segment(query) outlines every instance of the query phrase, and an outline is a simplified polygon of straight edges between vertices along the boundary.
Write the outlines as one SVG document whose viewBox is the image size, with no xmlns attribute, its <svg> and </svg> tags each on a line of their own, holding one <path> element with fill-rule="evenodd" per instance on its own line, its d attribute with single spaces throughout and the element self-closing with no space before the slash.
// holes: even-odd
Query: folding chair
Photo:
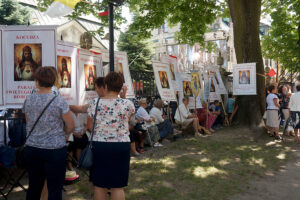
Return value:
<svg viewBox="0 0 300 200">
<path fill-rule="evenodd" d="M 9 194 L 13 191 L 14 188 L 19 187 L 26 192 L 27 190 L 20 182 L 27 172 L 25 169 L 21 169 L 16 166 L 14 161 L 15 155 L 15 151 L 13 147 L 9 147 L 7 143 L 6 132 L 6 126 L 4 126 L 4 147 L 3 145 L 0 152 L 1 154 L 0 168 L 5 172 L 4 180 L 3 186 L 1 187 L 0 185 L 0 194 L 5 198 L 3 199 L 7 199 Z M 10 117 L 12 113 L 12 109 L 4 116 L 0 117 L 0 120 L 4 121 L 4 125 L 7 121 L 10 121 L 19 120 L 23 118 L 16 118 Z M 4 159 L 4 156 L 8 156 L 7 158 L 11 160 Z"/>
</svg>

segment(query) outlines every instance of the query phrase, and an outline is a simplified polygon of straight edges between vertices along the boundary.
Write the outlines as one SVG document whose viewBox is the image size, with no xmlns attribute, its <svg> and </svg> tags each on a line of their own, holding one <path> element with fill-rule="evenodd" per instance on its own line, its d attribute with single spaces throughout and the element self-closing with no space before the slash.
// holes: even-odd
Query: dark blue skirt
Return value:
<svg viewBox="0 0 300 200">
<path fill-rule="evenodd" d="M 103 188 L 120 188 L 124 187 L 128 185 L 129 170 L 130 164 L 130 142 L 93 142 L 93 146 L 94 160 L 93 167 L 91 171 L 91 179 L 94 185 L 95 186 Z"/>
<path fill-rule="evenodd" d="M 169 135 L 173 133 L 173 126 L 169 119 L 165 119 L 164 122 L 163 122 L 159 124 L 157 124 L 157 127 L 159 131 L 161 139 L 162 138 L 167 137 Z"/>
</svg>

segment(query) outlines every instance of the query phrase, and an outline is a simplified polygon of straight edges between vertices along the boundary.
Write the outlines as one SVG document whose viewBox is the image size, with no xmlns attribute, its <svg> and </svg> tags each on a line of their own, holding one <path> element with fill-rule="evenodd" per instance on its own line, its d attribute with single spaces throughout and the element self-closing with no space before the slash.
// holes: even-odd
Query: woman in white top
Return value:
<svg viewBox="0 0 300 200">
<path fill-rule="evenodd" d="M 175 115 L 175 119 L 176 123 L 183 126 L 183 128 L 185 128 L 192 124 L 195 132 L 195 136 L 200 136 L 200 134 L 198 131 L 200 127 L 199 126 L 199 121 L 197 115 L 193 114 L 191 114 L 188 107 L 189 101 L 189 97 L 187 96 L 186 95 L 183 99 L 183 104 L 180 105 L 177 109 Z"/>
<path fill-rule="evenodd" d="M 157 99 L 154 103 L 154 107 L 151 110 L 149 114 L 150 114 L 150 116 L 154 118 L 155 123 L 158 128 L 160 135 L 161 138 L 163 139 L 167 137 L 168 136 L 173 133 L 174 129 L 172 124 L 171 123 L 169 119 L 167 119 L 167 116 L 163 116 L 161 108 L 162 110 L 163 106 L 163 102 L 161 99 Z"/>
<path fill-rule="evenodd" d="M 296 137 L 297 140 L 299 140 L 299 136 L 300 124 L 300 85 L 299 83 L 296 87 L 296 91 L 297 90 L 291 97 L 289 107 L 291 113 L 291 117 L 293 122 L 294 129 L 294 133 Z"/>
<path fill-rule="evenodd" d="M 157 141 L 161 138 L 160 137 L 159 132 L 157 127 L 155 125 L 154 121 L 155 119 L 149 115 L 145 108 L 147 107 L 147 103 L 146 99 L 142 99 L 138 102 L 140 106 L 138 109 L 136 113 L 136 118 L 140 121 L 144 121 L 141 123 L 145 123 L 145 125 L 147 128 L 148 134 L 149 132 L 150 140 L 147 136 L 145 143 L 152 145 L 152 143 L 154 147 L 157 147 L 164 146 Z M 139 123 L 138 123 L 136 127 L 136 128 L 138 131 L 142 128 L 141 125 L 143 124 Z"/>
<path fill-rule="evenodd" d="M 277 90 L 277 89 L 275 85 L 270 85 L 269 88 L 270 93 L 269 94 L 267 97 L 266 101 L 267 103 L 267 120 L 266 124 L 270 132 L 270 136 L 275 136 L 275 139 L 279 140 L 283 139 L 279 136 L 279 127 L 281 119 L 279 113 L 280 104 L 279 103 L 279 99 L 277 95 L 276 96 Z"/>
</svg>

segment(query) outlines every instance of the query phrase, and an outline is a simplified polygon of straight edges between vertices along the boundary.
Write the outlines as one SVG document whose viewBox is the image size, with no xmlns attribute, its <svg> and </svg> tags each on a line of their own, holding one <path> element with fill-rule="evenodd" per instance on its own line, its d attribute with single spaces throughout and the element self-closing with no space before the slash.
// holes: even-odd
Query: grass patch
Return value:
<svg viewBox="0 0 300 200">
<path fill-rule="evenodd" d="M 252 141 L 248 138 L 235 138 L 227 137 L 215 139 L 214 136 L 205 138 L 189 138 L 172 143 L 166 147 L 155 149 L 150 153 L 140 158 L 131 160 L 130 184 L 126 189 L 126 198 L 136 200 L 140 199 L 149 200 L 155 199 L 166 200 L 180 200 L 185 199 L 194 200 L 211 200 L 226 199 L 232 195 L 240 191 L 248 185 L 250 179 L 254 176 L 263 176 L 266 170 L 275 170 L 288 159 L 290 148 L 286 148 L 280 144 L 268 145 L 268 138 L 257 143 Z"/>
</svg>

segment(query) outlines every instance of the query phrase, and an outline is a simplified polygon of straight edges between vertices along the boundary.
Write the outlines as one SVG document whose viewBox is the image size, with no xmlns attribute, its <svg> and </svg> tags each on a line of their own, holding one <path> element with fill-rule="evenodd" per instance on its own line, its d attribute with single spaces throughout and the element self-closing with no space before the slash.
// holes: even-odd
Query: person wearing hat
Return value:
<svg viewBox="0 0 300 200">
<path fill-rule="evenodd" d="M 146 143 L 153 144 L 154 147 L 157 147 L 164 146 L 157 141 L 160 139 L 159 131 L 155 125 L 155 119 L 149 115 L 147 111 L 146 112 L 147 103 L 146 99 L 140 99 L 139 102 L 138 101 L 140 107 L 138 109 L 136 113 L 136 119 L 143 122 L 138 123 L 136 127 L 137 130 L 141 130 L 146 129 L 142 127 L 144 127 L 145 126 L 150 136 L 150 141 L 147 137 Z"/>
<path fill-rule="evenodd" d="M 162 109 L 164 104 L 162 100 L 160 99 L 158 99 L 154 101 L 154 106 L 151 110 L 150 112 L 150 116 L 154 118 L 154 121 L 158 129 L 160 134 L 160 138 L 164 139 L 175 131 L 172 124 L 169 119 L 166 118 L 168 117 L 162 114 Z"/>
</svg>

